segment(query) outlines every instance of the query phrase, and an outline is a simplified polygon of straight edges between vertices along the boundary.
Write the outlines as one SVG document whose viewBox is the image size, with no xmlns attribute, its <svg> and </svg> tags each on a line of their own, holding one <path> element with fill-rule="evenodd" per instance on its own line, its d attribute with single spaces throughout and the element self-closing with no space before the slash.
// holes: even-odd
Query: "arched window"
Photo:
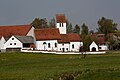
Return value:
<svg viewBox="0 0 120 80">
<path fill-rule="evenodd" d="M 43 42 L 43 45 L 46 45 L 46 42 Z"/>
<path fill-rule="evenodd" d="M 55 47 L 57 47 L 57 43 L 55 43 Z"/>
<path fill-rule="evenodd" d="M 48 43 L 48 48 L 50 48 L 50 43 Z"/>
</svg>

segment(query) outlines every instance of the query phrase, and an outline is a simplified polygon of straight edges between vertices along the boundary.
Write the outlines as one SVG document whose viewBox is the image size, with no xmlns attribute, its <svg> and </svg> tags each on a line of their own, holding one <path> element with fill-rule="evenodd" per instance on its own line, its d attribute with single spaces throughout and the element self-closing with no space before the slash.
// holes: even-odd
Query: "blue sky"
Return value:
<svg viewBox="0 0 120 80">
<path fill-rule="evenodd" d="M 98 26 L 97 27 L 97 22 L 100 18 L 104 16 L 104 17 L 112 19 L 117 23 L 120 24 L 120 9 L 119 11 L 120 5 L 120 0 L 0 0 L 0 25 L 15 25 L 28 24 L 32 22 L 34 18 L 38 17 L 41 18 L 47 18 L 49 20 L 55 16 L 55 15 L 60 13 L 64 13 L 69 20 L 73 25 L 77 24 L 82 25 L 84 23 L 86 23 L 89 27 L 89 29 L 91 29 L 95 30 Z M 119 28 L 120 28 L 119 24 L 118 27 Z"/>
</svg>

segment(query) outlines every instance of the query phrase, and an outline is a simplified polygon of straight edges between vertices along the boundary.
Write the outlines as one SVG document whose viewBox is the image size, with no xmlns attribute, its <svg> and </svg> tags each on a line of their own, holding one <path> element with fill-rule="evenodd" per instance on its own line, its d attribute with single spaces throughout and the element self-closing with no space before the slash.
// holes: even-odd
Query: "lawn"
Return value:
<svg viewBox="0 0 120 80">
<path fill-rule="evenodd" d="M 0 53 L 0 80 L 60 80 L 61 77 L 61 80 L 120 80 L 120 53 L 111 53 L 109 52 L 108 54 L 100 55 L 86 55 L 86 58 L 82 58 L 82 56 L 80 55 L 63 55 L 47 54 L 43 54 L 25 53 Z"/>
</svg>

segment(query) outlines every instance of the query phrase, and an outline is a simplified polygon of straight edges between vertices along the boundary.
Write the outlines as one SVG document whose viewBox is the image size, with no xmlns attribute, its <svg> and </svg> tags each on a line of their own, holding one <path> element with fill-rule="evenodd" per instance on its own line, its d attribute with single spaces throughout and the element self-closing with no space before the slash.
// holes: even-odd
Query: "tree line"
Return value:
<svg viewBox="0 0 120 80">
<path fill-rule="evenodd" d="M 89 50 L 89 47 L 88 47 L 93 40 L 90 36 L 90 34 L 97 33 L 104 34 L 105 36 L 105 42 L 109 45 L 110 49 L 117 49 L 115 48 L 119 49 L 120 47 L 120 40 L 119 35 L 120 37 L 120 32 L 117 28 L 118 24 L 117 26 L 117 23 L 113 23 L 115 22 L 111 19 L 108 19 L 104 17 L 100 18 L 97 22 L 98 26 L 98 28 L 96 28 L 97 32 L 92 31 L 94 30 L 89 30 L 89 28 L 84 22 L 81 26 L 78 24 L 77 23 L 74 27 L 72 24 L 67 18 L 66 22 L 67 28 L 67 33 L 75 33 L 80 34 L 81 37 L 84 42 L 84 46 L 85 48 L 83 49 L 88 50 Z M 54 18 L 49 21 L 48 22 L 46 18 L 42 19 L 38 18 L 36 18 L 32 21 L 31 25 L 35 27 L 37 29 L 50 28 L 54 28 L 56 27 L 56 23 L 55 18 Z M 112 33 L 115 33 L 116 35 L 116 39 L 113 38 L 113 35 L 111 38 L 110 34 Z"/>
</svg>

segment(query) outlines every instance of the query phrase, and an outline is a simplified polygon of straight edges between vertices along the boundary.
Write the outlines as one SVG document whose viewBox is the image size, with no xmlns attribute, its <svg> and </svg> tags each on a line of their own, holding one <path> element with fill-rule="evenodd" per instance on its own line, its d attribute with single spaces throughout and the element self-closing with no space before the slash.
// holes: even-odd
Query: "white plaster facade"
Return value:
<svg viewBox="0 0 120 80">
<path fill-rule="evenodd" d="M 70 42 L 70 51 L 77 52 L 79 52 L 81 46 L 83 46 L 83 42 Z"/>
<path fill-rule="evenodd" d="M 4 44 L 6 41 L 4 37 L 2 36 L 1 40 L 0 41 L 0 50 L 3 50 L 4 48 Z"/>
<path fill-rule="evenodd" d="M 66 30 L 66 23 L 57 23 L 56 25 L 58 29 L 59 27 L 60 34 L 66 34 L 67 33 Z"/>
<path fill-rule="evenodd" d="M 37 50 L 50 50 L 57 51 L 58 49 L 58 44 L 57 40 L 44 40 L 42 41 L 36 41 L 36 46 Z M 56 46 L 55 47 L 55 45 L 56 45 Z"/>
<path fill-rule="evenodd" d="M 89 47 L 90 49 L 90 51 L 100 51 L 98 49 L 98 45 L 93 41 Z"/>
<path fill-rule="evenodd" d="M 108 45 L 99 45 L 99 50 L 108 50 Z"/>
<path fill-rule="evenodd" d="M 13 36 L 10 38 L 9 39 L 4 45 L 4 49 L 9 48 L 23 48 L 23 47 L 22 43 L 15 37 Z"/>
<path fill-rule="evenodd" d="M 65 52 L 70 51 L 70 43 L 59 43 L 58 46 L 58 51 Z"/>
<path fill-rule="evenodd" d="M 32 27 L 31 28 L 27 34 L 26 36 L 33 36 L 31 37 L 35 38 L 34 29 L 36 28 Z"/>
</svg>

